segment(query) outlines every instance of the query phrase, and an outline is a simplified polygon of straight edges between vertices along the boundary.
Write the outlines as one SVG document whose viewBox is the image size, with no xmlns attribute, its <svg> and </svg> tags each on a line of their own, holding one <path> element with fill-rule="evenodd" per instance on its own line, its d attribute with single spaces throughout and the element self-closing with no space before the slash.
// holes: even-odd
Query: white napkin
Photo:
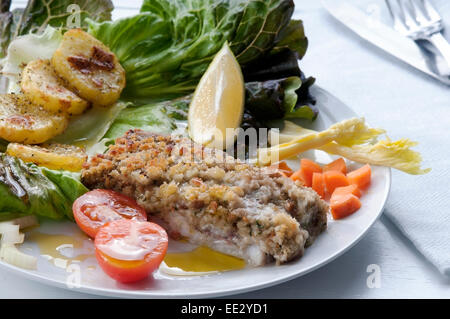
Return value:
<svg viewBox="0 0 450 319">
<path fill-rule="evenodd" d="M 423 255 L 445 275 L 450 276 L 450 88 L 414 69 L 360 38 L 329 15 L 320 5 L 320 1 L 298 0 L 296 4 L 295 17 L 303 19 L 310 45 L 306 55 L 300 64 L 307 75 L 315 76 L 318 84 L 338 97 L 374 126 L 386 129 L 392 139 L 407 137 L 420 143 L 415 149 L 423 155 L 425 167 L 431 167 L 433 171 L 423 176 L 413 176 L 393 170 L 393 175 L 391 192 L 384 212 L 411 241 Z M 365 11 L 380 15 L 380 20 L 388 21 L 388 14 L 383 1 L 351 1 Z M 432 1 L 447 23 L 448 32 L 450 35 L 450 2 L 445 0 L 439 1 Z"/>
</svg>

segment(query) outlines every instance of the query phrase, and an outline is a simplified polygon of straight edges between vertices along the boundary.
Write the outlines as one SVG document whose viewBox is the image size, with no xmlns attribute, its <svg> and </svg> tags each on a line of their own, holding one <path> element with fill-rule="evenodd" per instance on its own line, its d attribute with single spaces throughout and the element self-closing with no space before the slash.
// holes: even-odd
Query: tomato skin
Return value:
<svg viewBox="0 0 450 319">
<path fill-rule="evenodd" d="M 124 283 L 130 283 L 142 280 L 146 278 L 155 270 L 150 264 L 143 262 L 135 267 L 131 268 L 125 267 L 115 266 L 113 261 L 118 261 L 108 256 L 102 253 L 100 250 L 96 249 L 95 253 L 97 261 L 104 272 L 112 278 L 119 282 Z M 118 262 L 122 262 L 125 265 L 131 262 L 122 261 Z"/>
<path fill-rule="evenodd" d="M 166 254 L 168 245 L 168 236 L 164 229 L 158 225 L 150 222 L 141 222 L 134 220 L 123 219 L 110 222 L 101 227 L 95 238 L 95 252 L 98 263 L 105 273 L 119 282 L 124 283 L 129 283 L 138 281 L 146 278 L 159 267 Z M 133 223 L 139 226 L 139 231 L 141 236 L 148 234 L 152 234 L 152 250 L 141 260 L 120 260 L 107 255 L 101 249 L 102 245 L 106 244 L 113 239 L 118 240 L 128 238 Z"/>
<path fill-rule="evenodd" d="M 86 193 L 75 200 L 72 207 L 75 220 L 80 228 L 91 238 L 95 238 L 99 228 L 108 222 L 124 218 L 145 221 L 147 220 L 147 215 L 144 209 L 132 198 L 111 190 L 101 189 L 97 189 Z"/>
</svg>

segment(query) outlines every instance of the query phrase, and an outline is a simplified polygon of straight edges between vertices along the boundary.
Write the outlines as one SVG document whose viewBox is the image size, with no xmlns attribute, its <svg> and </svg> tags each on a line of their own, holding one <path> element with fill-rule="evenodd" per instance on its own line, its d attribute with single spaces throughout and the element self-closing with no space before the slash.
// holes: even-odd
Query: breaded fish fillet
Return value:
<svg viewBox="0 0 450 319">
<path fill-rule="evenodd" d="M 296 184 L 291 179 L 284 177 L 277 169 L 256 167 L 233 158 L 220 151 L 203 147 L 186 138 L 156 135 L 139 130 L 131 130 L 123 137 L 117 139 L 115 145 L 111 146 L 106 154 L 99 154 L 86 163 L 82 172 L 82 181 L 87 187 L 112 189 L 135 198 L 146 210 L 150 214 L 161 220 L 171 236 L 185 237 L 192 243 L 206 245 L 216 250 L 242 258 L 254 265 L 261 265 L 274 260 L 278 263 L 283 263 L 302 255 L 305 247 L 311 243 L 317 235 L 326 229 L 328 206 L 314 191 Z"/>
</svg>

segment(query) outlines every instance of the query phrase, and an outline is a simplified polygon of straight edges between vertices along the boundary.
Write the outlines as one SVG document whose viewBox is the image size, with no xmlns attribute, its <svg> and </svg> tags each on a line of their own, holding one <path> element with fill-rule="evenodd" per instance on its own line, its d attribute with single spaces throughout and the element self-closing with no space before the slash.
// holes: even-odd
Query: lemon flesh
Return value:
<svg viewBox="0 0 450 319">
<path fill-rule="evenodd" d="M 241 123 L 244 107 L 245 93 L 243 76 L 240 66 L 226 42 L 221 50 L 217 53 L 204 75 L 202 77 L 195 91 L 189 108 L 188 119 L 188 131 L 190 136 L 193 141 L 207 146 L 219 149 L 224 149 L 234 143 L 235 137 L 235 129 L 239 127 Z"/>
</svg>

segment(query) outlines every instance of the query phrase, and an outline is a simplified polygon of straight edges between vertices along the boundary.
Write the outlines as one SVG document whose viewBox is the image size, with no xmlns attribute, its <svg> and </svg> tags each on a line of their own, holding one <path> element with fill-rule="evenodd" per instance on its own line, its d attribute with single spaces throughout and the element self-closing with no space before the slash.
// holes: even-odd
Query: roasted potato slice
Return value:
<svg viewBox="0 0 450 319">
<path fill-rule="evenodd" d="M 50 62 L 60 77 L 67 81 L 68 85 L 75 90 L 78 95 L 96 105 L 105 106 L 112 104 L 120 97 L 121 92 L 125 86 L 125 71 L 114 54 L 102 43 L 89 34 L 79 29 L 72 29 L 64 34 L 63 39 L 59 47 L 55 52 Z"/>
<path fill-rule="evenodd" d="M 35 60 L 28 63 L 22 72 L 21 81 L 21 88 L 26 97 L 32 102 L 43 107 L 46 110 L 56 113 L 64 112 L 73 115 L 81 114 L 88 106 L 90 104 L 65 87 L 62 80 L 57 75 L 49 60 Z"/>
<path fill-rule="evenodd" d="M 42 143 L 57 135 L 62 133 L 68 125 L 68 120 L 67 115 L 52 113 L 33 103 L 26 98 L 21 94 L 0 94 L 0 137 L 10 142 L 15 142 L 27 144 L 35 144 Z"/>
<path fill-rule="evenodd" d="M 9 155 L 17 157 L 26 162 L 31 162 L 40 166 L 44 166 L 51 169 L 60 169 L 77 172 L 81 170 L 84 163 L 87 159 L 87 155 L 82 149 L 75 146 L 62 144 L 43 144 L 39 146 L 35 145 L 26 145 L 15 143 L 9 143 L 6 152 Z"/>
</svg>

